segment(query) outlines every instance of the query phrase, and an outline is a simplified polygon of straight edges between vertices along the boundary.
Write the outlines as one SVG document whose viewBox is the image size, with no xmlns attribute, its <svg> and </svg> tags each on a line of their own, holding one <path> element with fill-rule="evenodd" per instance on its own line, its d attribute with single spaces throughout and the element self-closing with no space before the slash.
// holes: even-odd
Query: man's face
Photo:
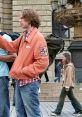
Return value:
<svg viewBox="0 0 82 117">
<path fill-rule="evenodd" d="M 19 21 L 22 28 L 26 29 L 30 26 L 29 22 L 22 18 L 21 17 Z"/>
</svg>

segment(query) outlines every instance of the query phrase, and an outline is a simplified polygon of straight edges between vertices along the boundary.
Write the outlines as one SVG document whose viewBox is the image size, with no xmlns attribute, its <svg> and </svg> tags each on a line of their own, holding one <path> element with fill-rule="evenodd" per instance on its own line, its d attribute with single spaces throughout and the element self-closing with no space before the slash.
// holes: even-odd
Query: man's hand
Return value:
<svg viewBox="0 0 82 117">
<path fill-rule="evenodd" d="M 66 91 L 69 91 L 69 87 L 67 85 L 65 88 Z"/>
<path fill-rule="evenodd" d="M 69 91 L 69 88 L 65 88 L 66 91 Z"/>
<path fill-rule="evenodd" d="M 5 55 L 4 56 L 0 56 L 0 61 L 7 62 L 14 62 L 15 58 L 16 60 L 17 54 L 15 53 L 11 54 Z"/>
<path fill-rule="evenodd" d="M 8 62 L 14 62 L 15 58 L 16 60 L 17 54 L 15 53 L 9 53 L 9 55 L 10 57 Z"/>
</svg>

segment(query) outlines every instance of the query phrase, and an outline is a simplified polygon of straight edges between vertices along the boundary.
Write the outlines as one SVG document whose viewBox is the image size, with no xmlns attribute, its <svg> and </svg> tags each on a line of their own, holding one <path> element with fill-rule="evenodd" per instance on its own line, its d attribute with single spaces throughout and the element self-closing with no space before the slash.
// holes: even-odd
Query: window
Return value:
<svg viewBox="0 0 82 117">
<path fill-rule="evenodd" d="M 70 29 L 68 27 L 63 25 L 56 21 L 54 16 L 55 16 L 53 11 L 52 16 L 52 33 L 60 37 L 65 38 L 69 38 L 70 36 Z"/>
<path fill-rule="evenodd" d="M 58 36 L 64 38 L 69 38 L 70 36 L 69 28 L 59 23 L 54 21 L 54 24 L 52 25 L 53 27 L 53 31 L 52 32 Z"/>
</svg>

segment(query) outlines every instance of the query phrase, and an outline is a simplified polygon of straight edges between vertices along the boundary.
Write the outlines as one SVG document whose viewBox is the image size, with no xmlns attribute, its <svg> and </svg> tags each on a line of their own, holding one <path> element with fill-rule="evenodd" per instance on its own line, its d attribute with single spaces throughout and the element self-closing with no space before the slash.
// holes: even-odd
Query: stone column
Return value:
<svg viewBox="0 0 82 117">
<path fill-rule="evenodd" d="M 3 29 L 3 5 L 2 1 L 4 0 L 0 0 L 0 31 L 4 30 Z"/>
<path fill-rule="evenodd" d="M 12 0 L 0 0 L 0 31 L 9 32 L 13 31 L 12 30 Z"/>
<path fill-rule="evenodd" d="M 12 0 L 2 0 L 3 2 L 3 31 L 8 32 L 12 32 Z"/>
</svg>

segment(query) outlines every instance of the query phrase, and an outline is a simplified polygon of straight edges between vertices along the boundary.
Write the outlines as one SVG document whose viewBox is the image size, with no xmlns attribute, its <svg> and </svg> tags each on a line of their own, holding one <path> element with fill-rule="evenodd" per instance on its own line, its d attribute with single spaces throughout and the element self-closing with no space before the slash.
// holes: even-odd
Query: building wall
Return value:
<svg viewBox="0 0 82 117">
<path fill-rule="evenodd" d="M 0 30 L 6 32 L 11 32 L 12 30 L 12 0 L 0 0 Z"/>
<path fill-rule="evenodd" d="M 36 10 L 40 16 L 41 22 L 40 31 L 45 35 L 49 34 L 49 32 L 50 34 L 52 29 L 51 26 L 51 8 L 50 1 L 52 0 L 13 0 L 13 31 L 22 32 L 22 28 L 21 30 L 20 25 L 18 22 L 20 14 L 20 12 L 22 9 L 26 9 L 30 8 Z"/>
<path fill-rule="evenodd" d="M 0 30 L 2 30 L 2 20 L 1 22 L 2 14 L 2 0 L 0 0 Z"/>
</svg>

